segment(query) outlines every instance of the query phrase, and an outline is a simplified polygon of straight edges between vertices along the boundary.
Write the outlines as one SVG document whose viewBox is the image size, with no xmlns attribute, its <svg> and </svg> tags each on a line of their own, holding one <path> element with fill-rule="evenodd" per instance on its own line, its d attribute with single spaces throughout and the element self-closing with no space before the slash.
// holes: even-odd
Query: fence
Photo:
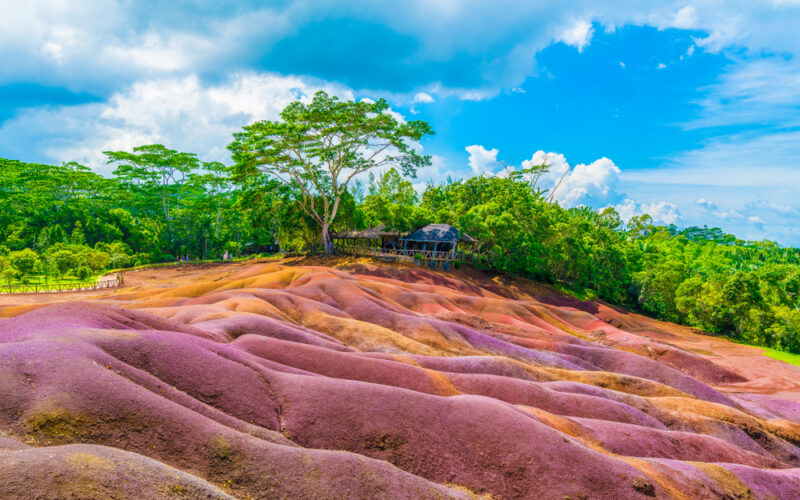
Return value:
<svg viewBox="0 0 800 500">
<path fill-rule="evenodd" d="M 112 288 L 119 286 L 118 279 L 107 279 L 102 281 L 92 282 L 62 283 L 54 284 L 23 284 L 0 286 L 0 294 L 23 294 L 44 293 L 73 292 L 88 291 Z"/>
<path fill-rule="evenodd" d="M 118 279 L 102 279 L 95 282 L 82 282 L 51 284 L 26 284 L 0 285 L 0 295 L 7 294 L 24 294 L 70 292 L 88 291 L 113 288 L 120 286 Z M 153 263 L 132 267 L 115 269 L 106 271 L 105 276 L 125 272 L 134 272 L 154 268 L 168 268 L 179 267 L 192 264 L 218 263 L 235 263 L 250 260 L 257 257 L 253 256 L 241 258 L 235 258 L 227 261 L 213 260 L 196 260 L 175 262 Z"/>
<path fill-rule="evenodd" d="M 465 259 L 465 253 L 461 252 L 425 250 L 411 249 L 412 250 L 394 249 L 385 249 L 373 247 L 359 246 L 350 246 L 344 245 L 336 248 L 341 252 L 349 254 L 378 257 L 395 258 L 402 260 L 412 260 L 416 258 L 427 261 L 462 261 Z M 468 260 L 474 254 L 466 254 Z"/>
</svg>

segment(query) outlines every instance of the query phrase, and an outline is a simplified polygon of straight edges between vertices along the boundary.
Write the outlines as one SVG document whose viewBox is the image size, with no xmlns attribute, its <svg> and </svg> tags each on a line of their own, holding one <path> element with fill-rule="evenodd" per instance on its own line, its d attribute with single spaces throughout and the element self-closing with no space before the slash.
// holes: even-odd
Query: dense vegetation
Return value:
<svg viewBox="0 0 800 500">
<path fill-rule="evenodd" d="M 478 177 L 429 185 L 420 196 L 400 172 L 413 173 L 413 167 L 424 167 L 428 159 L 413 154 L 365 184 L 355 180 L 345 190 L 329 169 L 313 167 L 314 161 L 327 158 L 324 134 L 300 142 L 314 154 L 285 168 L 300 168 L 295 179 L 283 179 L 269 168 L 254 168 L 253 157 L 280 156 L 264 136 L 253 137 L 254 128 L 237 135 L 231 148 L 237 160 L 233 166 L 201 162 L 192 154 L 170 150 L 160 145 L 141 146 L 130 152 L 105 152 L 115 172 L 106 178 L 74 163 L 52 166 L 0 159 L 0 280 L 27 280 L 34 275 L 57 278 L 91 276 L 105 269 L 173 260 L 182 256 L 204 259 L 219 258 L 225 250 L 235 255 L 263 252 L 278 242 L 283 250 L 322 251 L 326 234 L 320 239 L 320 226 L 336 230 L 367 227 L 380 223 L 404 231 L 432 222 L 453 224 L 480 240 L 481 265 L 496 271 L 549 282 L 583 296 L 599 298 L 665 319 L 744 341 L 800 353 L 800 251 L 770 242 L 744 242 L 717 229 L 661 227 L 645 214 L 624 224 L 614 209 L 561 208 L 531 181 L 534 171 L 508 178 Z M 383 121 L 370 125 L 414 139 L 430 132 L 422 122 L 401 130 L 397 123 Z M 326 131 L 338 134 L 347 125 L 338 114 Z M 337 201 L 333 218 L 318 207 L 329 207 L 333 196 Z M 373 111 L 381 112 L 386 103 L 379 102 Z M 264 128 L 275 127 L 275 122 L 262 122 Z M 377 165 L 366 162 L 362 173 Z"/>
</svg>

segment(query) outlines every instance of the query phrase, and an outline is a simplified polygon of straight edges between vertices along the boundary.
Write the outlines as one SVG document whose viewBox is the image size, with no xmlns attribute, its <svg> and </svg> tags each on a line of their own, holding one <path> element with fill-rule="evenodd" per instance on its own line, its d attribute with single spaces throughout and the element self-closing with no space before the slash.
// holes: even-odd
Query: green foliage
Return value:
<svg viewBox="0 0 800 500">
<path fill-rule="evenodd" d="M 63 276 L 77 266 L 78 262 L 77 256 L 71 250 L 57 250 L 49 256 L 49 260 L 53 263 L 58 272 L 59 276 Z"/>
<path fill-rule="evenodd" d="M 23 279 L 33 271 L 38 261 L 38 256 L 32 249 L 24 249 L 22 250 L 9 253 L 8 258 L 10 265 L 19 272 Z"/>
<path fill-rule="evenodd" d="M 76 270 L 75 275 L 76 277 L 81 280 L 85 280 L 90 276 L 92 275 L 92 272 L 90 268 L 86 266 L 81 266 Z"/>
<path fill-rule="evenodd" d="M 265 173 L 299 193 L 298 201 L 301 208 L 318 226 L 321 235 L 320 242 L 326 253 L 333 250 L 328 231 L 338 215 L 342 198 L 354 177 L 379 167 L 393 165 L 399 167 L 405 175 L 415 176 L 418 168 L 430 165 L 430 157 L 418 154 L 411 144 L 432 132 L 428 124 L 422 121 L 399 123 L 387 111 L 389 107 L 385 100 L 342 101 L 321 91 L 316 93 L 310 104 L 295 100 L 282 111 L 280 121 L 261 121 L 244 127 L 243 131 L 234 134 L 234 141 L 229 145 L 235 164 L 233 171 L 236 179 L 243 181 Z"/>
<path fill-rule="evenodd" d="M 0 271 L 0 279 L 5 285 L 10 286 L 16 278 L 17 272 L 13 267 L 9 266 L 4 266 Z"/>
<path fill-rule="evenodd" d="M 648 214 L 635 217 L 624 224 L 615 209 L 560 208 L 538 184 L 547 166 L 526 164 L 524 171 L 506 178 L 450 179 L 417 192 L 409 179 L 431 159 L 418 153 L 413 144 L 432 132 L 424 121 L 397 122 L 389 113 L 386 101 L 343 101 L 319 92 L 310 103 L 295 102 L 283 110 L 280 121 L 259 121 L 236 133 L 230 146 L 234 165 L 199 161 L 194 154 L 172 150 L 158 144 L 105 153 L 115 168 L 113 177 L 102 177 L 75 163 L 52 166 L 0 159 L 0 279 L 7 286 L 19 278 L 37 281 L 68 275 L 89 276 L 108 270 L 157 262 L 174 263 L 176 255 L 199 259 L 219 259 L 225 250 L 238 256 L 274 251 L 276 241 L 286 251 L 330 251 L 328 232 L 382 225 L 402 233 L 429 223 L 450 223 L 479 240 L 472 261 L 476 267 L 547 282 L 584 298 L 596 298 L 737 340 L 800 353 L 800 251 L 770 242 L 744 242 L 716 228 L 658 226 Z M 369 183 L 358 180 L 369 173 Z"/>
</svg>

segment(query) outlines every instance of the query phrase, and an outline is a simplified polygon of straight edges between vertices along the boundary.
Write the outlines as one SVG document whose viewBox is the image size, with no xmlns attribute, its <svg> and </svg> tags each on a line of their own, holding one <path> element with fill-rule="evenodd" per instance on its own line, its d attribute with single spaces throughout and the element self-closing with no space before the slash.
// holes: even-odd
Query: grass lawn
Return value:
<svg viewBox="0 0 800 500">
<path fill-rule="evenodd" d="M 753 346 L 762 350 L 764 355 L 768 356 L 772 358 L 780 360 L 790 364 L 800 366 L 800 354 L 796 354 L 758 346 Z"/>
<path fill-rule="evenodd" d="M 45 282 L 44 276 L 38 275 L 28 275 L 27 282 L 24 283 L 18 280 L 12 281 L 12 286 L 19 285 L 42 285 L 47 284 L 49 285 L 62 284 L 94 282 L 98 279 L 101 274 L 92 275 L 82 280 L 72 276 L 64 276 L 63 278 L 51 277 Z M 7 283 L 3 281 L 2 285 L 7 285 Z"/>
</svg>

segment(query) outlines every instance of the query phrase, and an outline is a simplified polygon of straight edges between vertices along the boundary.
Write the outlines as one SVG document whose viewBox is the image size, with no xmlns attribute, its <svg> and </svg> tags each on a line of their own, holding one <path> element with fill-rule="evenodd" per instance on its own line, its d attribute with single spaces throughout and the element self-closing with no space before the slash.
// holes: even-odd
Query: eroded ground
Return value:
<svg viewBox="0 0 800 500">
<path fill-rule="evenodd" d="M 758 351 L 602 305 L 575 301 L 541 285 L 488 278 L 472 271 L 447 276 L 408 266 L 332 260 L 312 262 L 272 262 L 140 271 L 126 275 L 127 287 L 98 295 L 76 294 L 0 297 L 0 367 L 0 497 L 85 498 L 465 498 L 483 496 L 502 498 L 800 498 L 800 368 L 766 357 Z"/>
</svg>

